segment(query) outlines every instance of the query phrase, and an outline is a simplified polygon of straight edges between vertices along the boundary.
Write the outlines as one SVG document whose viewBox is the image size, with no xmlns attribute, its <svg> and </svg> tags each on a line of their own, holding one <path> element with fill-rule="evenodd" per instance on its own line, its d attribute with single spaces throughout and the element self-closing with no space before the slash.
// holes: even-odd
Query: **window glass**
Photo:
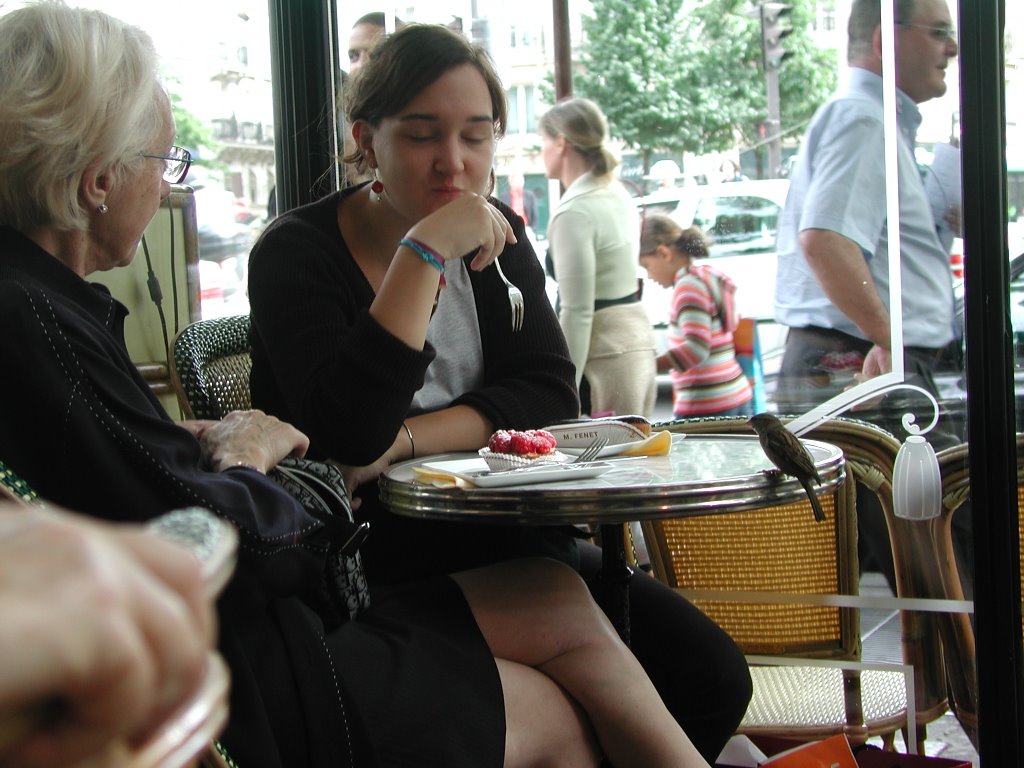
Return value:
<svg viewBox="0 0 1024 768">
<path fill-rule="evenodd" d="M 274 143 L 267 3 L 259 0 L 241 0 L 227 4 L 185 0 L 176 4 L 172 18 L 161 5 L 130 0 L 75 0 L 74 5 L 98 9 L 145 29 L 153 39 L 160 58 L 161 76 L 171 99 L 179 143 L 191 152 L 194 162 L 184 182 L 195 190 L 203 318 L 248 312 L 246 277 L 248 250 L 269 216 L 268 205 L 274 185 Z M 0 14 L 22 4 L 7 3 Z"/>
<path fill-rule="evenodd" d="M 711 0 L 615 29 L 606 4 L 572 0 L 568 16 L 576 94 L 594 98 L 610 116 L 610 145 L 621 160 L 619 175 L 636 196 L 638 213 L 667 212 L 683 226 L 698 224 L 712 237 L 712 262 L 736 282 L 739 313 L 758 320 L 770 410 L 791 411 L 775 391 L 789 329 L 777 322 L 775 290 L 781 211 L 791 184 L 799 178 L 799 158 L 813 110 L 848 82 L 846 26 L 850 2 L 792 2 L 793 35 L 783 36 L 783 55 L 770 77 L 759 54 L 761 27 L 755 11 L 714 15 Z M 274 138 L 267 3 L 263 0 L 236 0 L 230 4 L 178 0 L 172 19 L 159 5 L 135 0 L 73 0 L 76 4 L 98 8 L 145 28 L 155 40 L 175 112 L 180 142 L 192 151 L 196 161 L 188 180 L 196 194 L 201 281 L 205 286 L 204 317 L 247 311 L 245 288 L 247 250 L 273 212 Z M 383 11 L 389 30 L 398 20 L 450 24 L 489 49 L 509 96 L 509 127 L 495 158 L 496 195 L 521 202 L 539 259 L 545 259 L 547 222 L 559 199 L 559 183 L 546 179 L 536 121 L 553 97 L 555 39 L 550 0 L 456 2 L 438 0 L 397 6 L 366 2 L 336 4 L 342 67 L 349 71 L 348 40 L 356 20 L 370 11 Z M 935 363 L 933 392 L 941 412 L 941 428 L 958 440 L 964 436 L 966 396 L 963 373 L 963 261 L 969 250 L 945 215 L 960 202 L 960 186 L 946 171 L 960 171 L 955 147 L 959 138 L 958 59 L 945 67 L 946 94 L 922 101 L 912 156 L 931 196 L 931 216 L 948 260 L 930 266 L 929 275 L 941 274 L 953 303 L 952 340 Z M 1024 3 L 1005 3 L 1007 184 L 1010 274 L 1009 305 L 1016 359 L 1015 388 L 1024 394 L 1024 97 Z M 666 292 L 647 282 L 643 299 L 653 324 L 663 326 L 668 304 Z M 917 296 L 904 285 L 904 297 L 884 295 L 885 304 L 912 328 Z M 861 360 L 843 373 L 837 389 L 842 393 L 862 379 Z M 797 115 L 796 102 L 812 91 L 819 101 Z M 772 185 L 773 192 L 738 192 L 745 185 Z M 588 82 L 588 72 L 604 61 L 610 66 Z M 935 30 L 906 28 L 899 33 L 933 35 Z M 0 14 L 20 6 L 21 2 L 0 3 Z M 1024 430 L 1024 406 L 1018 405 L 1018 429 Z M 776 78 L 778 103 L 772 104 L 771 79 Z M 954 1 L 948 9 L 954 22 L 959 15 Z M 917 247 L 905 242 L 894 254 Z M 657 60 L 658 65 L 647 71 L 640 65 Z M 908 346 L 931 347 L 917 338 Z"/>
</svg>

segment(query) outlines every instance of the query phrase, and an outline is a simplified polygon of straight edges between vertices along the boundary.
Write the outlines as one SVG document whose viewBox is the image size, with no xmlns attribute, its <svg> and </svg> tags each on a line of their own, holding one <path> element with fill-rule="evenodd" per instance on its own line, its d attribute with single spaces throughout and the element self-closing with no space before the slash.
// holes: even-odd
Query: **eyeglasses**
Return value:
<svg viewBox="0 0 1024 768">
<path fill-rule="evenodd" d="M 901 22 L 896 25 L 903 27 L 915 28 L 925 31 L 934 40 L 939 43 L 944 44 L 951 42 L 956 42 L 956 31 L 953 27 L 942 25 L 934 26 L 906 23 Z"/>
<path fill-rule="evenodd" d="M 164 160 L 163 179 L 172 184 L 177 184 L 183 181 L 187 174 L 191 164 L 192 159 L 189 151 L 179 146 L 172 146 L 168 155 L 141 154 L 142 157 Z"/>
</svg>

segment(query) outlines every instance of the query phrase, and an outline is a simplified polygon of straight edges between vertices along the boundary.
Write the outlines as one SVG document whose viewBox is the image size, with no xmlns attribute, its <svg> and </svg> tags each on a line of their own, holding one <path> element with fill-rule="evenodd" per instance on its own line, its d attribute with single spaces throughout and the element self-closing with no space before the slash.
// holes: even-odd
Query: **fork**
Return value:
<svg viewBox="0 0 1024 768">
<path fill-rule="evenodd" d="M 592 441 L 571 463 L 582 463 L 591 461 L 597 458 L 600 453 L 608 444 L 608 438 L 599 436 Z"/>
<path fill-rule="evenodd" d="M 496 268 L 500 278 L 506 285 L 512 313 L 512 328 L 513 332 L 518 332 L 522 328 L 525 309 L 525 304 L 523 294 L 521 290 L 507 279 L 500 266 L 499 262 L 496 258 L 493 262 Z"/>
</svg>

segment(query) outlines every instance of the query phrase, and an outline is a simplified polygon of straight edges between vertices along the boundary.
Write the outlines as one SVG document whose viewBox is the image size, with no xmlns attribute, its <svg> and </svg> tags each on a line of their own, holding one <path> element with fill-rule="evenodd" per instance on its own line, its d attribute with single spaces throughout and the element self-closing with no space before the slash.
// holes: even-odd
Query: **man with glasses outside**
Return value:
<svg viewBox="0 0 1024 768">
<path fill-rule="evenodd" d="M 790 328 L 775 398 L 780 413 L 802 413 L 836 395 L 855 382 L 891 371 L 888 261 L 889 257 L 884 160 L 881 0 L 853 0 L 848 29 L 849 78 L 845 87 L 817 111 L 804 137 L 779 227 L 775 319 Z M 906 380 L 937 394 L 933 375 L 955 340 L 954 302 L 948 252 L 942 246 L 913 150 L 922 117 L 917 105 L 946 94 L 945 69 L 959 51 L 946 0 L 884 0 L 894 2 L 896 62 L 901 269 Z M 858 502 L 862 563 L 873 561 L 896 591 L 888 534 L 880 510 Z M 889 395 L 877 408 L 852 414 L 890 430 L 901 441 L 906 435 L 899 421 L 902 414 L 925 405 L 923 396 Z M 961 441 L 962 435 L 935 434 L 948 427 L 948 417 L 926 436 L 939 447 Z M 961 556 L 970 554 L 969 514 L 959 513 L 955 520 L 968 528 L 957 537 Z M 972 573 L 972 560 L 960 558 L 963 574 Z"/>
</svg>

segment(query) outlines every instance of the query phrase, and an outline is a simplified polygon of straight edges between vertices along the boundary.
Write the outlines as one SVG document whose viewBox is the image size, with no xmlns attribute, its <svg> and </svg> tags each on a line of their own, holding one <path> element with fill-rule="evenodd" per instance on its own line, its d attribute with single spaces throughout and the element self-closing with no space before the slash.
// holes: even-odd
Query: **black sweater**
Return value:
<svg viewBox="0 0 1024 768">
<path fill-rule="evenodd" d="M 251 386 L 254 405 L 300 427 L 311 439 L 311 455 L 357 466 L 374 462 L 391 444 L 435 354 L 433 348 L 413 349 L 383 329 L 367 312 L 376 294 L 354 260 L 336 224 L 339 201 L 356 187 L 284 214 L 271 223 L 253 249 L 249 269 L 253 356 Z M 513 333 L 507 291 L 494 269 L 469 270 L 484 357 L 481 387 L 459 395 L 450 405 L 465 404 L 477 409 L 498 428 L 527 429 L 578 416 L 579 405 L 572 365 L 561 329 L 544 291 L 544 274 L 521 220 L 505 204 L 491 200 L 513 225 L 518 242 L 505 248 L 500 258 L 507 277 L 523 291 L 526 308 L 522 330 Z M 374 530 L 363 549 L 367 570 L 373 583 L 459 570 L 516 555 L 547 554 L 575 563 L 574 547 L 557 532 L 489 526 L 484 530 L 465 524 L 399 520 L 379 507 L 374 488 L 364 487 L 358 516 L 369 521 Z"/>
</svg>

